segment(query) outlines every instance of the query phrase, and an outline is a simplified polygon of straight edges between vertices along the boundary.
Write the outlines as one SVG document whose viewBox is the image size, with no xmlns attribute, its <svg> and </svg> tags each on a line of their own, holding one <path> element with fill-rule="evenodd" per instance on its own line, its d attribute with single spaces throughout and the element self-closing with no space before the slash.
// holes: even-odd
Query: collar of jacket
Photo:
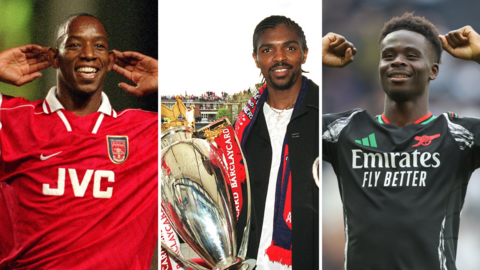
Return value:
<svg viewBox="0 0 480 270">
<path fill-rule="evenodd" d="M 318 112 L 319 108 L 319 86 L 309 79 L 308 82 L 308 88 L 303 104 L 301 104 L 298 110 L 295 114 L 290 121 L 292 121 L 306 113 L 308 110 L 308 108 L 312 108 L 317 110 Z"/>
<path fill-rule="evenodd" d="M 303 102 L 298 109 L 298 110 L 290 121 L 290 122 L 303 115 L 306 114 L 309 109 L 315 109 L 317 114 L 319 109 L 319 86 L 312 81 L 313 80 L 308 80 L 308 84 L 309 83 L 307 92 Z M 267 126 L 266 127 L 266 122 L 265 117 L 263 113 L 263 106 L 257 109 L 260 109 L 259 114 L 255 122 L 251 132 L 255 134 L 264 140 L 270 143 L 270 139 Z"/>
</svg>

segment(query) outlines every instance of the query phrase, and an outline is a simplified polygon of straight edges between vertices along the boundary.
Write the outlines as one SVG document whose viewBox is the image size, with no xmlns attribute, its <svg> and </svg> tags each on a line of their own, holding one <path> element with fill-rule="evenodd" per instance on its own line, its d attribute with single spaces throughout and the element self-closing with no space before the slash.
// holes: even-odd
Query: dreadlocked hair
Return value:
<svg viewBox="0 0 480 270">
<path fill-rule="evenodd" d="M 407 12 L 400 17 L 393 17 L 390 21 L 386 22 L 383 28 L 380 33 L 379 41 L 377 42 L 381 43 L 386 36 L 391 33 L 400 30 L 406 30 L 416 32 L 424 36 L 429 42 L 431 47 L 435 53 L 436 63 L 441 63 L 442 46 L 441 42 L 438 36 L 438 32 L 435 26 L 429 21 L 423 17 L 415 16 L 413 14 L 414 12 L 409 13 Z"/>
<path fill-rule="evenodd" d="M 254 31 L 253 40 L 253 52 L 257 55 L 257 47 L 260 36 L 264 33 L 265 30 L 270 29 L 274 29 L 279 25 L 283 24 L 296 33 L 300 38 L 302 42 L 301 47 L 304 52 L 307 49 L 306 40 L 304 33 L 302 29 L 296 22 L 285 16 L 274 15 L 269 17 L 268 17 L 261 21 L 256 27 Z"/>
</svg>

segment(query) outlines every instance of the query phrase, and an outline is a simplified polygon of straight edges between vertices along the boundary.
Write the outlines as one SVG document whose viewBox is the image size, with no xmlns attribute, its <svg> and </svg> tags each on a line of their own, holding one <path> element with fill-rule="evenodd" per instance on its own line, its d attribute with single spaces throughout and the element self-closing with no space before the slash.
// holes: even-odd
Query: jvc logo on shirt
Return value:
<svg viewBox="0 0 480 270">
<path fill-rule="evenodd" d="M 112 197 L 113 191 L 113 187 L 107 187 L 105 191 L 100 190 L 101 183 L 102 179 L 103 179 L 109 182 L 115 182 L 115 175 L 113 171 L 103 170 L 87 170 L 85 173 L 81 182 L 79 180 L 76 169 L 72 169 L 58 168 L 58 175 L 57 188 L 51 188 L 49 184 L 44 183 L 42 187 L 42 191 L 44 195 L 53 196 L 60 196 L 64 195 L 65 189 L 66 172 L 68 169 L 68 174 L 71 182 L 75 197 L 83 197 L 90 182 L 93 176 L 94 181 L 93 186 L 93 197 L 98 198 L 103 198 L 107 199 Z"/>
</svg>

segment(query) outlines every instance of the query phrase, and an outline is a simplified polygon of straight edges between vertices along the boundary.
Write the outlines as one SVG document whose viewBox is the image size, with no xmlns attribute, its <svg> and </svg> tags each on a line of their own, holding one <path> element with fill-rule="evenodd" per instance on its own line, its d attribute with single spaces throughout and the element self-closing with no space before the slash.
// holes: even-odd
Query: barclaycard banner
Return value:
<svg viewBox="0 0 480 270">
<path fill-rule="evenodd" d="M 232 190 L 233 196 L 235 203 L 237 221 L 240 214 L 243 204 L 243 199 L 241 186 L 245 181 L 245 169 L 243 165 L 242 155 L 238 146 L 235 141 L 234 132 L 233 128 L 230 125 L 222 130 L 222 133 L 216 138 L 214 140 L 222 156 L 223 161 L 229 182 Z"/>
<path fill-rule="evenodd" d="M 177 254 L 183 257 L 180 247 L 180 243 L 178 237 L 169 223 L 165 214 L 164 214 L 162 209 L 160 209 L 160 233 L 161 241 L 167 244 L 167 246 Z M 183 264 L 174 260 L 173 258 L 169 257 L 166 251 L 161 247 L 160 259 L 161 257 L 161 270 L 178 270 L 183 269 L 187 270 L 189 268 L 183 268 Z"/>
</svg>

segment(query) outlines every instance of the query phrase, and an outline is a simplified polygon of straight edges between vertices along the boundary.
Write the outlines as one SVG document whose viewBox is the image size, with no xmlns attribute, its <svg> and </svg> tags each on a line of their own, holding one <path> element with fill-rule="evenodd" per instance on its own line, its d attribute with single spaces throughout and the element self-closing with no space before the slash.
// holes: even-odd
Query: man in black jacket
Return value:
<svg viewBox="0 0 480 270">
<path fill-rule="evenodd" d="M 318 109 L 318 86 L 310 80 L 302 76 L 302 66 L 306 61 L 308 51 L 304 33 L 300 26 L 290 19 L 283 16 L 271 16 L 260 22 L 255 29 L 253 39 L 253 57 L 266 82 L 257 94 L 252 97 L 238 117 L 235 128 L 245 154 L 249 170 L 253 205 L 252 210 L 251 230 L 247 256 L 257 260 L 257 269 L 319 269 L 318 232 L 318 189 L 314 182 L 312 171 L 313 164 L 318 155 L 319 126 Z M 239 228 L 245 224 L 245 210 L 239 217 Z"/>
</svg>

